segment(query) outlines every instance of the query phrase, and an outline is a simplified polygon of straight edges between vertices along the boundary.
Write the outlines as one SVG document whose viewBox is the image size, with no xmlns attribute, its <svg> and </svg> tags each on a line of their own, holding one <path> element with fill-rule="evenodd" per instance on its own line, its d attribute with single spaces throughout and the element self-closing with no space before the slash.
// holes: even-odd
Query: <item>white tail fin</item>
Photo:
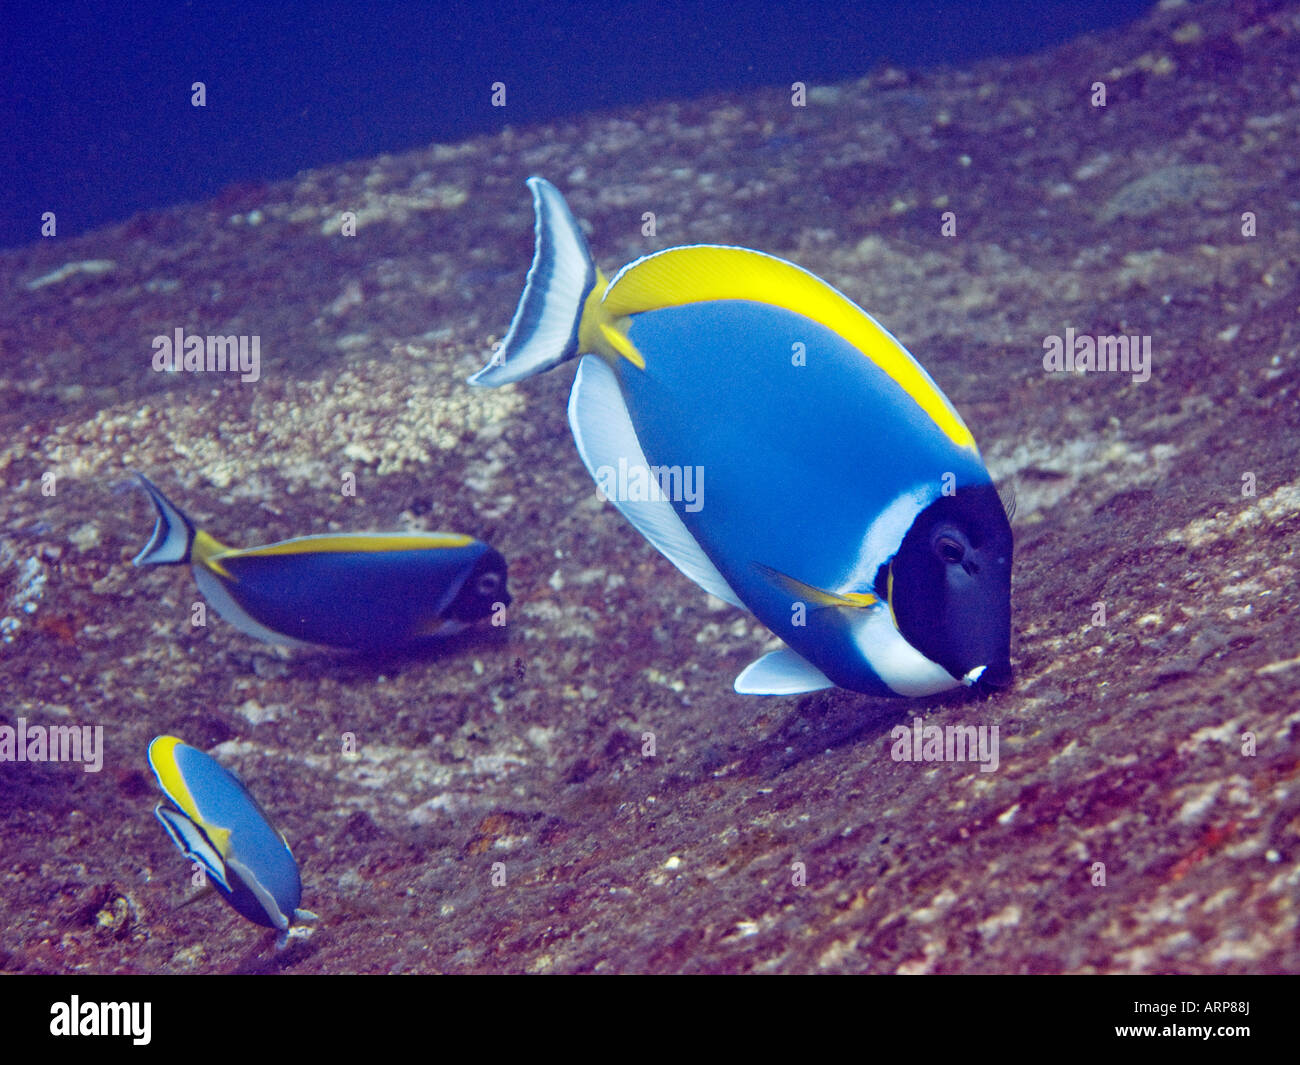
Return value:
<svg viewBox="0 0 1300 1065">
<path fill-rule="evenodd" d="M 156 488 L 144 475 L 137 472 L 135 475 L 155 506 L 157 513 L 156 523 L 149 542 L 133 560 L 135 566 L 158 564 L 183 564 L 190 561 L 191 549 L 196 531 L 189 519 Z"/>
<path fill-rule="evenodd" d="M 532 192 L 536 219 L 534 259 L 526 278 L 525 288 L 505 339 L 486 366 L 468 379 L 471 385 L 496 387 L 542 372 L 578 355 L 579 326 L 586 301 L 596 283 L 597 273 L 586 240 L 560 192 L 544 178 L 532 177 L 526 182 Z"/>
</svg>

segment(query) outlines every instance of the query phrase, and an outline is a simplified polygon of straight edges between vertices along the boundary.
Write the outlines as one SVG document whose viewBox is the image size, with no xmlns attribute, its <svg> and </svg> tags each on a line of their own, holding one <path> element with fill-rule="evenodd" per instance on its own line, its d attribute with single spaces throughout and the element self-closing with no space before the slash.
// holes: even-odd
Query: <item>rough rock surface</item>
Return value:
<svg viewBox="0 0 1300 1065">
<path fill-rule="evenodd" d="M 0 969 L 26 972 L 797 971 L 950 972 L 1300 972 L 1300 616 L 1293 598 L 1300 575 L 1300 155 L 1300 5 L 1164 2 L 1138 25 L 1025 59 L 920 75 L 885 69 L 853 84 L 812 87 L 805 108 L 779 90 L 591 117 L 327 169 L 0 255 L 0 723 L 103 725 L 104 765 L 0 763 Z M 538 172 L 562 187 L 607 271 L 651 249 L 705 240 L 752 246 L 794 259 L 858 300 L 914 351 L 967 418 L 995 474 L 1018 491 L 1013 690 L 989 700 L 879 701 L 842 691 L 772 701 L 734 695 L 731 678 L 766 646 L 762 627 L 692 588 L 594 493 L 566 430 L 567 370 L 488 394 L 462 386 L 507 325 L 531 251 L 531 206 L 522 179 Z M 372 662 L 253 643 L 219 619 L 194 629 L 188 572 L 130 567 L 154 520 L 142 495 L 120 487 L 131 468 L 145 471 L 210 530 L 243 545 L 335 529 L 447 528 L 488 538 L 512 560 L 509 626 L 466 634 L 432 653 Z M 318 925 L 284 951 L 213 897 L 183 907 L 189 872 L 150 814 L 157 792 L 143 756 L 148 740 L 174 732 L 239 770 L 291 840 Z M 261 336 L 261 380 L 152 372 L 152 338 L 175 331 Z M 920 715 L 928 725 L 996 724 L 1001 764 L 893 761 L 891 729 Z M 1149 335 L 1152 375 L 1044 372 L 1044 337 Z M 339 235 L 342 211 L 358 212 L 357 236 Z M 640 235 L 644 211 L 656 212 L 657 237 Z"/>
</svg>

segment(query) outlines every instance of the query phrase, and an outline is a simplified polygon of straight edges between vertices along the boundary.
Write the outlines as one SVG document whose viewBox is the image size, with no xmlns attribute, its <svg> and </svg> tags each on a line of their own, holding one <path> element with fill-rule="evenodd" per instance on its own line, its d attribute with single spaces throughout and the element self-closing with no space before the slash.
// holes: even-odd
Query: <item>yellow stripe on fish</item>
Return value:
<svg viewBox="0 0 1300 1065">
<path fill-rule="evenodd" d="M 889 332 L 835 288 L 797 265 L 764 253 L 745 248 L 716 245 L 676 247 L 638 259 L 620 271 L 606 289 L 599 307 L 606 321 L 666 307 L 721 300 L 749 300 L 784 308 L 824 325 L 858 349 L 902 388 L 957 446 L 977 451 L 973 436 L 955 409 L 929 376 Z"/>
</svg>

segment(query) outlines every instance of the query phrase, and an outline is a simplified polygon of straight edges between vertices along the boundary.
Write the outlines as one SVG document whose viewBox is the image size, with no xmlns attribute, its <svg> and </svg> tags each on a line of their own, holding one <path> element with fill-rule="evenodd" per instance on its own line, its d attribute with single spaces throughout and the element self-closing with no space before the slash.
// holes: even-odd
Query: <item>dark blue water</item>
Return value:
<svg viewBox="0 0 1300 1065">
<path fill-rule="evenodd" d="M 311 4 L 163 3 L 72 3 L 6 11 L 0 36 L 0 115 L 5 177 L 0 186 L 0 246 L 24 245 L 38 239 L 41 212 L 56 211 L 60 236 L 72 235 L 148 208 L 207 198 L 231 183 L 284 179 L 305 168 L 453 140 L 576 113 L 763 85 L 822 84 L 860 76 L 884 63 L 916 68 L 1040 50 L 1085 31 L 1126 24 L 1151 6 L 1152 0 L 986 0 L 868 0 L 856 3 L 783 2 L 724 4 L 714 0 L 593 4 L 561 11 L 561 4 L 323 2 Z M 190 106 L 191 84 L 206 83 L 207 107 Z M 491 107 L 490 85 L 505 82 L 507 107 Z"/>
</svg>

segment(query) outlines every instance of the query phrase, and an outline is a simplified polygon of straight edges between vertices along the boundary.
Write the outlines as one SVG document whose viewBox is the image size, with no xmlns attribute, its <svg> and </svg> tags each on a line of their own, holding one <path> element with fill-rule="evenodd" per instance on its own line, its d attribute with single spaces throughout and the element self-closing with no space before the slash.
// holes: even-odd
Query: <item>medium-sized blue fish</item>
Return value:
<svg viewBox="0 0 1300 1065">
<path fill-rule="evenodd" d="M 747 608 L 788 645 L 753 662 L 735 680 L 736 691 L 755 694 L 792 694 L 836 686 L 881 695 L 923 696 L 962 685 L 1001 688 L 1010 682 L 1010 585 L 1013 539 L 1008 517 L 968 427 L 928 373 L 878 322 L 832 286 L 792 263 L 747 248 L 706 245 L 672 248 L 637 259 L 608 281 L 595 265 L 581 230 L 555 186 L 537 177 L 529 179 L 536 216 L 536 249 L 518 308 L 499 352 L 470 382 L 491 387 L 517 381 L 581 355 L 567 413 L 580 456 L 605 497 L 686 576 L 724 601 Z"/>
<path fill-rule="evenodd" d="M 172 736 L 158 736 L 150 744 L 147 757 L 162 790 L 176 808 L 159 803 L 154 813 L 181 853 L 202 866 L 211 884 L 237 912 L 256 924 L 280 930 L 284 944 L 291 924 L 316 918 L 310 911 L 300 909 L 301 885 L 298 866 L 282 833 L 274 828 L 264 811 L 238 778 L 205 753 Z"/>
<path fill-rule="evenodd" d="M 151 540 L 133 561 L 135 565 L 190 564 L 201 593 L 221 616 L 246 634 L 265 641 L 298 646 L 317 645 L 346 650 L 379 650 L 406 645 L 422 638 L 453 633 L 510 605 L 506 561 L 494 548 L 469 536 L 447 533 L 331 534 L 307 536 L 249 549 L 230 548 L 199 529 L 144 476 L 136 474 L 158 512 Z"/>
</svg>

